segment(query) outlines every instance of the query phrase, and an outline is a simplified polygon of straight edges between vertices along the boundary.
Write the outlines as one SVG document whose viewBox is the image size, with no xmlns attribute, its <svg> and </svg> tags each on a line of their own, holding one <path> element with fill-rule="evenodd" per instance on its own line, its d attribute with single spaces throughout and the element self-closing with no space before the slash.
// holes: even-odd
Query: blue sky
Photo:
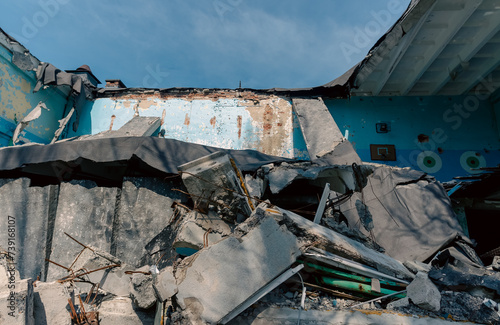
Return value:
<svg viewBox="0 0 500 325">
<path fill-rule="evenodd" d="M 105 79 L 120 79 L 129 87 L 147 87 L 158 88 L 179 87 L 236 88 L 240 80 L 243 88 L 284 88 L 317 86 L 335 79 L 364 57 L 370 48 L 401 15 L 408 6 L 409 0 L 357 0 L 351 1 L 317 0 L 311 1 L 299 0 L 277 1 L 251 0 L 99 0 L 19 0 L 0 3 L 0 27 L 17 39 L 42 61 L 49 62 L 62 69 L 74 69 L 86 63 L 103 83 Z"/>
</svg>

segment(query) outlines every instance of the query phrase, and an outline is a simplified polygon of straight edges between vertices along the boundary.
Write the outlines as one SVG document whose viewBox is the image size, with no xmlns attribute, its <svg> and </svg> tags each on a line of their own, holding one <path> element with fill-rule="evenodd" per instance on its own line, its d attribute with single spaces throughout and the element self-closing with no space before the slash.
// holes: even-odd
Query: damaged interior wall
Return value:
<svg viewBox="0 0 500 325">
<path fill-rule="evenodd" d="M 352 143 L 361 159 L 367 162 L 373 162 L 402 167 L 408 167 L 428 173 L 441 181 L 447 181 L 456 176 L 476 173 L 471 169 L 497 165 L 500 161 L 500 135 L 497 121 L 498 105 L 480 96 L 469 95 L 467 96 L 435 96 L 415 97 L 405 96 L 383 97 L 364 97 L 356 96 L 349 99 L 332 99 L 324 101 L 343 134 L 348 133 L 348 140 Z M 374 156 L 370 149 L 370 145 L 395 145 L 395 155 L 385 159 L 380 155 Z M 374 148 L 373 150 L 384 153 L 385 148 Z M 385 123 L 386 129 L 380 129 Z"/>
<path fill-rule="evenodd" d="M 22 46 L 12 40 L 0 29 L 0 147 L 12 145 L 12 137 L 17 124 L 23 120 L 40 102 L 45 103 L 47 109 L 42 109 L 40 117 L 30 123 L 19 136 L 20 144 L 30 142 L 49 143 L 59 125 L 58 120 L 62 118 L 66 104 L 66 100 L 69 89 L 57 89 L 53 88 L 43 89 L 36 93 L 32 93 L 36 83 L 36 76 L 34 70 L 38 65 L 39 61 Z"/>
<path fill-rule="evenodd" d="M 44 259 L 51 259 L 67 267 L 71 265 L 80 245 L 68 240 L 65 232 L 84 242 L 89 243 L 103 251 L 115 255 L 132 267 L 137 267 L 150 262 L 149 253 L 146 249 L 149 241 L 155 239 L 170 222 L 174 215 L 173 200 L 181 202 L 188 200 L 181 192 L 172 191 L 172 188 L 183 189 L 180 179 L 175 183 L 153 178 L 133 178 L 125 178 L 121 187 L 100 187 L 94 181 L 76 180 L 55 185 L 33 186 L 28 178 L 10 179 L 0 179 L 0 200 L 2 208 L 7 215 L 15 216 L 18 227 L 18 233 L 15 246 L 19 248 L 17 267 L 22 278 L 42 279 L 52 281 L 65 275 L 65 270 L 49 263 Z M 7 247 L 6 236 L 0 243 L 0 247 Z"/>
<path fill-rule="evenodd" d="M 94 134 L 105 131 L 118 129 L 135 116 L 154 116 L 163 119 L 159 132 L 162 136 L 183 141 L 229 149 L 253 149 L 271 155 L 289 158 L 308 159 L 308 154 L 304 140 L 293 112 L 290 98 L 273 95 L 262 95 L 249 91 L 198 90 L 194 89 L 189 94 L 177 95 L 173 94 L 139 90 L 128 94 L 119 94 L 115 97 L 97 99 L 93 102 L 87 104 L 80 117 L 80 127 L 77 132 L 69 131 L 68 137 L 87 134 Z"/>
</svg>

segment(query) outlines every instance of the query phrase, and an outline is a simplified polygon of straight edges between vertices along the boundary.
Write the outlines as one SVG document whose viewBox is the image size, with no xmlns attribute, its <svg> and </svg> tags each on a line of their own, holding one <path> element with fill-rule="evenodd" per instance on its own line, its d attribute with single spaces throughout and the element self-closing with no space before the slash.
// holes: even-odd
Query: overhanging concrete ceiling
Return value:
<svg viewBox="0 0 500 325">
<path fill-rule="evenodd" d="M 354 77 L 351 94 L 355 96 L 398 96 L 459 95 L 471 93 L 498 97 L 500 85 L 500 0 L 423 0 L 412 2 L 408 10 L 386 35 L 372 49 L 363 61 Z"/>
</svg>

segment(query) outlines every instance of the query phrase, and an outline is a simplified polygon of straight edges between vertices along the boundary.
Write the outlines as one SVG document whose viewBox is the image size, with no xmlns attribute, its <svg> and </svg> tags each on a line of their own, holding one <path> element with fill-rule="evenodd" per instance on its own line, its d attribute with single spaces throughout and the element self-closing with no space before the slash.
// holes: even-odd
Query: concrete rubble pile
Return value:
<svg viewBox="0 0 500 325">
<path fill-rule="evenodd" d="M 140 195 L 133 192 L 132 180 L 119 189 L 101 187 L 103 200 L 121 197 L 116 204 L 120 216 L 133 215 L 108 234 L 103 226 L 90 222 L 82 224 L 78 237 L 57 220 L 50 226 L 69 230 L 66 234 L 61 231 L 52 238 L 49 259 L 39 262 L 43 282 L 19 261 L 22 273 L 14 269 L 5 247 L 0 269 L 0 324 L 287 324 L 291 323 L 312 324 L 446 324 L 450 322 L 500 324 L 500 272 L 498 258 L 489 266 L 484 266 L 473 250 L 473 242 L 463 234 L 451 208 L 448 196 L 439 183 L 427 175 L 408 169 L 366 164 L 339 165 L 310 162 L 286 162 L 264 165 L 252 173 L 243 173 L 228 154 L 218 152 L 177 167 L 181 178 L 162 194 L 164 211 L 155 210 L 156 216 L 138 227 L 125 222 L 151 212 L 147 206 L 137 207 Z M 9 316 L 11 278 L 15 280 L 15 316 Z M 57 211 L 78 210 L 75 206 L 59 207 Z M 105 212 L 106 203 L 102 200 L 100 208 Z M 168 217 L 160 218 L 161 213 L 169 213 Z M 143 192 L 143 201 L 150 197 Z"/>
</svg>

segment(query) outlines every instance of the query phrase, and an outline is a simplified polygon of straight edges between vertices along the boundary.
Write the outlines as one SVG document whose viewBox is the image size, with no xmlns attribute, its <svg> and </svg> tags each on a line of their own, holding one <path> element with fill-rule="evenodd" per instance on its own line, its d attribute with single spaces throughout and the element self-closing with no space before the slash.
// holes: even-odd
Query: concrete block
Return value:
<svg viewBox="0 0 500 325">
<path fill-rule="evenodd" d="M 274 215 L 277 220 L 285 223 L 297 236 L 302 238 L 307 237 L 308 241 L 303 243 L 311 242 L 318 240 L 326 244 L 324 250 L 342 256 L 347 256 L 352 260 L 373 268 L 382 273 L 404 280 L 410 280 L 414 278 L 413 274 L 407 270 L 401 262 L 379 252 L 368 248 L 362 244 L 326 227 L 319 225 L 292 212 L 281 209 L 281 214 Z"/>
<path fill-rule="evenodd" d="M 431 270 L 431 265 L 427 264 L 417 261 L 405 261 L 403 264 L 405 267 L 409 269 L 412 273 L 417 274 L 418 272 L 422 272 L 427 273 Z"/>
<path fill-rule="evenodd" d="M 386 309 L 390 310 L 394 310 L 399 308 L 403 308 L 409 306 L 410 304 L 409 298 L 407 297 L 394 301 L 390 302 L 387 306 Z"/>
<path fill-rule="evenodd" d="M 209 228 L 205 229 L 198 225 L 192 220 L 190 220 L 184 223 L 183 223 L 178 232 L 175 240 L 173 244 L 173 248 L 189 248 L 198 250 L 204 247 L 204 237 L 207 232 Z M 207 236 L 209 245 L 219 241 L 223 238 L 221 234 L 210 231 Z"/>
<path fill-rule="evenodd" d="M 101 270 L 84 276 L 92 283 L 98 283 L 100 289 L 118 296 L 129 296 L 129 285 L 131 276 L 124 272 L 133 270 L 136 268 L 123 263 L 118 259 L 111 255 L 101 251 L 96 248 L 91 248 L 95 250 L 85 249 L 83 252 L 74 263 L 74 270 L 84 269 L 89 271 L 112 265 L 120 264 L 122 266 Z M 91 284 L 83 284 L 78 285 L 85 291 L 91 290 Z"/>
<path fill-rule="evenodd" d="M 131 299 L 126 297 L 119 297 L 114 299 L 103 301 L 99 309 L 100 325 L 138 325 L 136 324 L 153 325 L 155 314 L 154 310 L 150 312 L 146 312 L 134 309 Z"/>
<path fill-rule="evenodd" d="M 0 239 L 0 247 L 8 249 L 7 236 L 9 225 L 11 225 L 15 231 L 15 247 L 16 251 L 15 262 L 22 278 L 31 278 L 36 279 L 40 274 L 43 279 L 45 271 L 45 263 L 47 239 L 47 234 L 49 223 L 49 212 L 51 205 L 55 204 L 57 186 L 54 185 L 42 187 L 30 187 L 30 180 L 26 178 L 21 178 L 17 179 L 0 179 L 0 233 L 4 234 Z"/>
<path fill-rule="evenodd" d="M 173 181 L 169 182 L 156 178 L 144 178 L 125 178 L 123 184 L 120 200 L 117 221 L 115 222 L 116 242 L 114 249 L 116 250 L 115 255 L 124 262 L 136 267 L 142 266 L 141 261 L 147 253 L 145 247 L 147 243 L 161 232 L 170 222 L 174 214 L 172 206 L 174 200 L 182 200 L 186 196 L 178 192 L 172 191 L 173 188 L 181 188 L 183 183 Z"/>
<path fill-rule="evenodd" d="M 345 140 L 337 145 L 332 151 L 318 154 L 322 157 L 315 162 L 327 165 L 352 165 L 352 163 L 362 164 L 362 161 L 352 145 L 349 141 Z"/>
<path fill-rule="evenodd" d="M 34 303 L 35 325 L 71 325 L 71 318 L 67 308 L 69 308 L 68 301 L 69 296 L 65 293 L 64 285 L 57 282 L 37 282 L 34 288 Z"/>
<path fill-rule="evenodd" d="M 439 311 L 440 307 L 441 295 L 438 289 L 434 283 L 429 279 L 427 274 L 422 272 L 418 272 L 414 280 L 408 285 L 407 290 L 407 295 L 410 300 L 416 305 L 423 309 L 434 311 Z"/>
<path fill-rule="evenodd" d="M 496 256 L 493 258 L 492 267 L 495 271 L 500 271 L 500 256 Z"/>
<path fill-rule="evenodd" d="M 264 179 L 258 176 L 254 178 L 251 174 L 246 174 L 245 177 L 245 184 L 250 196 L 253 198 L 261 199 L 264 193 L 266 188 Z M 257 200 L 253 199 L 252 201 L 254 205 L 256 207 L 259 203 Z"/>
<path fill-rule="evenodd" d="M 234 226 L 230 226 L 228 223 L 221 219 L 220 215 L 213 211 L 209 211 L 208 214 L 202 214 L 196 211 L 190 211 L 184 219 L 187 220 L 192 220 L 198 225 L 205 229 L 212 229 L 212 232 L 218 233 L 224 236 L 230 235 Z"/>
<path fill-rule="evenodd" d="M 315 160 L 324 151 L 328 152 L 333 150 L 336 146 L 342 142 L 344 137 L 325 104 L 321 98 L 308 99 L 294 98 L 292 99 L 293 109 L 297 116 L 311 160 Z"/>
<path fill-rule="evenodd" d="M 92 245 L 106 252 L 110 252 L 112 237 L 113 221 L 115 213 L 117 192 L 117 188 L 98 187 L 93 181 L 83 180 L 76 180 L 69 182 L 61 183 L 60 189 L 52 243 L 52 251 L 50 259 L 64 266 L 69 267 L 76 256 L 81 251 L 82 247 L 64 234 L 66 232 L 81 242 L 88 245 Z M 67 271 L 50 263 L 47 281 L 52 281 L 67 275 Z"/>
<path fill-rule="evenodd" d="M 241 238 L 229 237 L 213 245 L 186 259 L 177 269 L 175 276 L 178 282 L 178 292 L 176 296 L 176 300 L 192 323 L 202 322 L 216 323 L 267 283 L 291 266 L 301 254 L 297 240 L 284 226 L 280 226 L 272 217 L 265 217 L 251 229 L 249 233 Z"/>
<path fill-rule="evenodd" d="M 243 175 L 239 171 L 234 169 L 229 156 L 223 152 L 216 152 L 207 156 L 203 157 L 182 165 L 178 167 L 182 174 L 182 179 L 188 191 L 193 197 L 193 201 L 197 202 L 198 209 L 203 212 L 207 213 L 209 205 L 214 205 L 214 202 L 221 201 L 220 207 L 230 207 L 227 212 L 232 219 L 236 219 L 237 214 L 242 214 L 246 217 L 251 215 L 252 210 L 247 199 L 244 194 L 238 174 Z"/>
<path fill-rule="evenodd" d="M 168 267 L 163 270 L 159 274 L 153 284 L 158 300 L 163 302 L 169 299 L 177 293 L 178 291 L 176 280 L 173 274 L 173 267 Z"/>
<path fill-rule="evenodd" d="M 140 273 L 134 273 L 131 280 L 130 285 L 130 296 L 134 304 L 137 308 L 144 309 L 148 309 L 154 306 L 156 302 L 156 297 L 155 292 L 153 286 L 153 282 L 152 275 L 148 275 Z M 149 266 L 145 266 L 136 270 L 136 271 L 149 272 Z"/>
<path fill-rule="evenodd" d="M 34 312 L 34 303 L 33 286 L 31 278 L 23 280 L 17 281 L 9 287 L 4 288 L 0 293 L 0 324 L 19 325 L 35 325 Z"/>
</svg>

